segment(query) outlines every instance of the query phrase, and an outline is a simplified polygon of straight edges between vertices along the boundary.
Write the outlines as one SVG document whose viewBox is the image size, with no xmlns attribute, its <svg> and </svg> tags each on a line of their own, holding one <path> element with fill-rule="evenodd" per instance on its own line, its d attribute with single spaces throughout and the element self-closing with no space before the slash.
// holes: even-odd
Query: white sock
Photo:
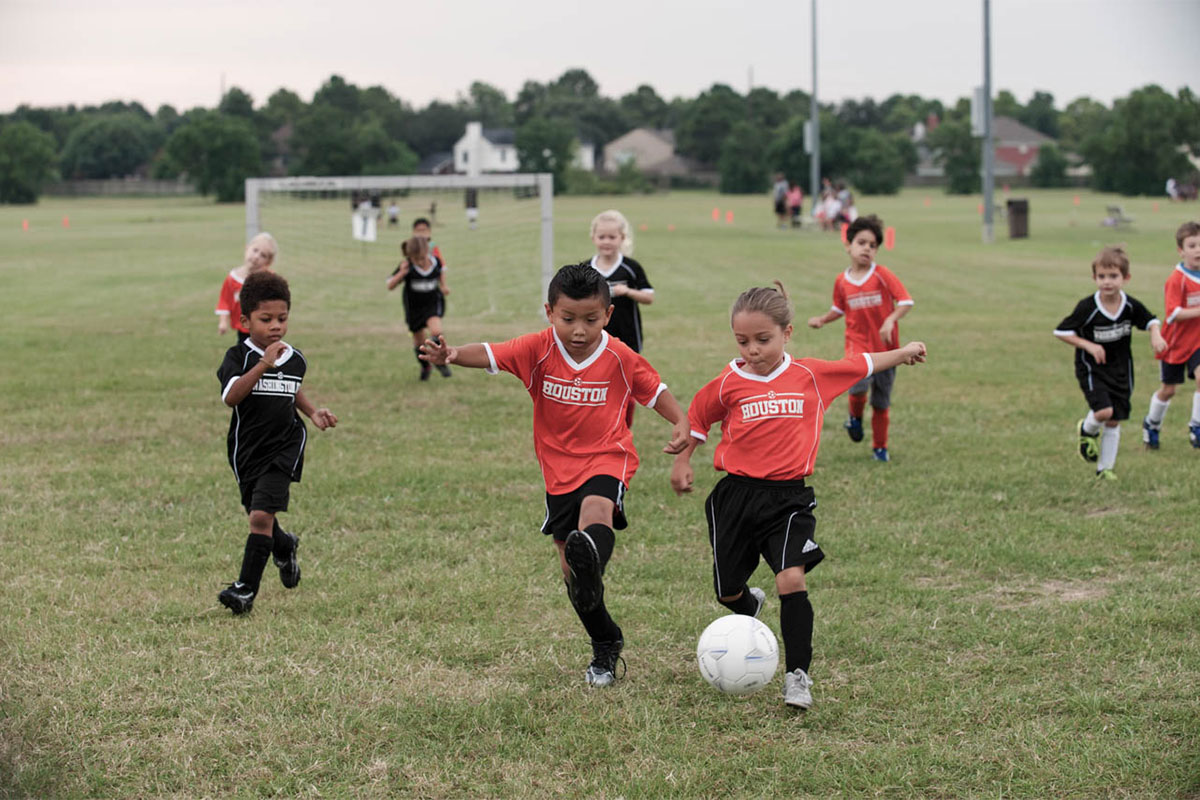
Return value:
<svg viewBox="0 0 1200 800">
<path fill-rule="evenodd" d="M 1160 400 L 1156 391 L 1151 398 L 1147 419 L 1152 425 L 1156 426 L 1160 425 L 1170 404 L 1170 400 Z"/>
<path fill-rule="evenodd" d="M 1200 391 L 1193 394 L 1192 414 L 1190 424 L 1192 426 L 1200 425 Z"/>
<path fill-rule="evenodd" d="M 1099 434 L 1102 426 L 1096 419 L 1092 410 L 1089 410 L 1088 413 L 1083 422 L 1082 428 L 1084 433 L 1094 436 L 1094 435 Z"/>
<path fill-rule="evenodd" d="M 1097 471 L 1113 468 L 1119 447 L 1120 435 L 1120 425 L 1116 426 L 1105 426 L 1101 434 Z"/>
</svg>

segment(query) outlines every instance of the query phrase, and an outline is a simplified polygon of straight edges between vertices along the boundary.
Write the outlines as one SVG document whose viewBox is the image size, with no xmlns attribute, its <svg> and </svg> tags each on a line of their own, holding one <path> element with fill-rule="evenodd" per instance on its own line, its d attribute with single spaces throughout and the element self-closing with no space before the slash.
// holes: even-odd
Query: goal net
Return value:
<svg viewBox="0 0 1200 800">
<path fill-rule="evenodd" d="M 550 174 L 304 177 L 246 180 L 246 241 L 263 230 L 272 234 L 280 246 L 276 268 L 290 279 L 302 280 L 312 300 L 319 297 L 323 308 L 352 315 L 368 311 L 380 302 L 398 307 L 398 298 L 382 298 L 384 279 L 401 261 L 400 244 L 410 236 L 414 219 L 427 218 L 432 224 L 432 239 L 447 265 L 449 315 L 461 319 L 513 320 L 541 315 L 547 287 L 553 272 L 553 182 Z"/>
</svg>

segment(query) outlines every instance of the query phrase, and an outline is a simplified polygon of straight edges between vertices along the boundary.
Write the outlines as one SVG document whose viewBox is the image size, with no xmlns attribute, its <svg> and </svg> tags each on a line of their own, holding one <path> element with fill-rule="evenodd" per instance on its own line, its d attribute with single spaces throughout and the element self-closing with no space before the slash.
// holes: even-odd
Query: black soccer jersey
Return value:
<svg viewBox="0 0 1200 800">
<path fill-rule="evenodd" d="M 627 296 L 617 297 L 613 296 L 612 301 L 614 307 L 611 319 L 605 329 L 636 352 L 640 352 L 642 348 L 642 327 L 638 302 Z M 631 258 L 622 255 L 611 270 L 606 272 L 597 265 L 597 258 L 593 257 L 589 263 L 607 280 L 610 288 L 618 284 L 623 284 L 633 289 L 653 292 L 653 288 L 650 284 L 642 266 Z"/>
<path fill-rule="evenodd" d="M 233 409 L 228 436 L 228 457 L 237 481 L 242 484 L 255 480 L 270 469 L 278 469 L 291 476 L 293 482 L 301 479 L 306 438 L 306 429 L 295 408 L 295 399 L 306 373 L 306 360 L 300 352 L 289 345 L 274 366 L 265 372 L 249 394 Z M 228 349 L 217 373 L 224 399 L 235 381 L 256 365 L 264 352 L 249 339 L 241 343 Z"/>
<path fill-rule="evenodd" d="M 1133 326 L 1146 330 L 1157 318 L 1139 301 L 1121 291 L 1121 305 L 1116 315 L 1111 315 L 1104 309 L 1097 293 L 1080 300 L 1072 313 L 1061 321 L 1054 332 L 1057 336 L 1074 335 L 1104 346 L 1107 363 L 1099 364 L 1083 349 L 1075 348 L 1075 364 L 1077 376 L 1081 378 L 1092 375 L 1102 376 L 1108 384 L 1133 389 L 1133 363 L 1130 343 Z"/>
</svg>

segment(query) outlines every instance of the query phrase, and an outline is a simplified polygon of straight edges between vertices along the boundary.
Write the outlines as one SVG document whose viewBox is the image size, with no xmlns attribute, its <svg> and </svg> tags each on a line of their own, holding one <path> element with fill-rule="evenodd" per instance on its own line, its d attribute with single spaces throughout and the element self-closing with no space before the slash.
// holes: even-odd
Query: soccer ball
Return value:
<svg viewBox="0 0 1200 800">
<path fill-rule="evenodd" d="M 700 673 L 707 682 L 723 694 L 744 695 L 758 691 L 770 682 L 778 664 L 778 646 L 776 638 L 768 626 L 753 617 L 737 614 L 729 614 L 714 621 L 704 630 L 698 642 L 697 656 Z"/>
</svg>

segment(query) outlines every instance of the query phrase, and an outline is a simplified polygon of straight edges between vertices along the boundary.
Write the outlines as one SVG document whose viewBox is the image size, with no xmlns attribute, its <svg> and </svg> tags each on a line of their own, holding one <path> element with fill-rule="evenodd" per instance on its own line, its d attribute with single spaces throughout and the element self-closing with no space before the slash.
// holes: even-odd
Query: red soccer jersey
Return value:
<svg viewBox="0 0 1200 800">
<path fill-rule="evenodd" d="M 859 353 L 880 352 L 893 349 L 899 344 L 899 328 L 897 323 L 893 335 L 893 344 L 884 343 L 878 331 L 897 305 L 913 305 L 913 300 L 899 279 L 883 265 L 873 264 L 866 276 L 857 282 L 851 279 L 848 269 L 836 278 L 833 294 L 833 310 L 845 316 L 845 356 Z"/>
<path fill-rule="evenodd" d="M 1192 354 L 1200 349 L 1200 318 L 1194 318 L 1177 321 L 1176 316 L 1181 309 L 1188 309 L 1200 306 L 1200 280 L 1186 272 L 1181 262 L 1171 274 L 1166 283 L 1164 288 L 1166 322 L 1162 327 L 1161 333 L 1168 345 L 1167 349 L 1156 357 L 1170 364 L 1179 364 L 1187 362 Z"/>
<path fill-rule="evenodd" d="M 810 359 L 794 360 L 786 353 L 783 363 L 767 377 L 744 370 L 742 359 L 733 360 L 719 376 L 704 386 L 693 399 L 688 414 L 692 436 L 704 441 L 712 424 L 720 420 L 722 437 L 714 455 L 714 467 L 718 470 L 753 478 L 772 480 L 799 480 L 812 473 L 819 445 L 823 414 L 833 399 L 873 372 L 874 367 L 869 355 L 864 353 L 836 361 Z"/>
<path fill-rule="evenodd" d="M 240 321 L 241 315 L 239 296 L 244 279 L 239 279 L 235 274 L 235 270 L 231 270 L 222 284 L 215 312 L 218 315 L 228 315 L 233 329 L 246 333 L 248 332 L 242 325 Z"/>
<path fill-rule="evenodd" d="M 535 450 L 548 494 L 568 494 L 594 475 L 611 475 L 627 486 L 639 465 L 631 431 L 626 422 L 626 405 L 632 400 L 652 408 L 666 387 L 648 361 L 617 339 L 603 332 L 598 348 L 583 362 L 574 362 L 551 327 L 538 333 L 528 334 L 503 343 L 484 343 L 490 362 L 487 372 L 507 371 L 521 379 L 534 402 L 533 429 Z"/>
</svg>

